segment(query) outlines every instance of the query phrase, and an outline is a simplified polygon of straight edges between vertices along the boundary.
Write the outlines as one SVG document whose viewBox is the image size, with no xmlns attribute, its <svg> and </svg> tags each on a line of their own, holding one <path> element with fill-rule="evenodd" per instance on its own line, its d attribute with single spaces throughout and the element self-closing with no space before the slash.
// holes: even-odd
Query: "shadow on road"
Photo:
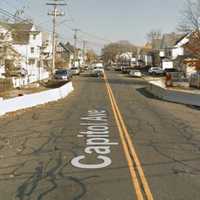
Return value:
<svg viewBox="0 0 200 200">
<path fill-rule="evenodd" d="M 146 90 L 146 87 L 141 88 L 135 90 L 137 91 L 144 96 L 148 98 L 160 100 L 160 99 L 156 97 L 150 93 Z"/>
</svg>

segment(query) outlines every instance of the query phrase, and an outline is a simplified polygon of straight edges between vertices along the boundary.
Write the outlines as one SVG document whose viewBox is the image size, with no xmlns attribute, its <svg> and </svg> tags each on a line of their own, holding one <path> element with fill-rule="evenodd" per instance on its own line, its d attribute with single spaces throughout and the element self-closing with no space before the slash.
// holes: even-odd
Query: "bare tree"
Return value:
<svg viewBox="0 0 200 200">
<path fill-rule="evenodd" d="M 200 0 L 186 0 L 185 3 L 185 7 L 183 11 L 181 13 L 181 20 L 178 27 L 178 30 L 182 32 L 189 33 L 195 31 L 199 31 L 200 23 Z"/>
<path fill-rule="evenodd" d="M 199 69 L 200 71 L 200 0 L 186 0 L 185 5 L 185 9 L 181 12 L 182 16 L 182 19 L 178 27 L 178 30 L 184 33 L 188 33 L 189 41 L 185 46 L 185 48 L 189 55 L 193 57 L 192 65 L 194 66 L 195 65 L 198 71 Z M 193 60 L 195 59 L 196 61 Z"/>
<path fill-rule="evenodd" d="M 88 49 L 86 54 L 87 58 L 86 62 L 89 63 L 91 63 L 98 59 L 98 55 L 96 54 L 94 50 L 90 49 Z"/>
<path fill-rule="evenodd" d="M 129 42 L 130 41 L 122 40 L 120 41 L 115 43 L 111 43 L 105 46 L 104 47 L 102 50 L 102 57 L 104 61 L 104 62 L 115 61 L 117 55 L 123 53 L 130 52 L 134 55 L 138 54 L 137 53 L 137 47 Z"/>
<path fill-rule="evenodd" d="M 162 35 L 160 30 L 152 30 L 148 33 L 147 34 L 147 39 L 150 43 L 151 42 L 155 40 L 161 39 L 161 37 Z"/>
</svg>

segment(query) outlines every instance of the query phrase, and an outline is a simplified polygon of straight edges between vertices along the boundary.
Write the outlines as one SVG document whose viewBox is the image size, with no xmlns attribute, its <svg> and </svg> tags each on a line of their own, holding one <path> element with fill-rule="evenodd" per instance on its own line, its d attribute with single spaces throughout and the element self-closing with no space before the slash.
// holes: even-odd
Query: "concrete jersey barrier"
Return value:
<svg viewBox="0 0 200 200">
<path fill-rule="evenodd" d="M 58 100 L 66 97 L 71 92 L 74 90 L 72 83 L 73 82 L 70 82 L 66 84 L 59 88 L 47 90 L 48 91 L 38 92 L 40 93 L 29 94 L 22 96 L 10 99 L 5 99 L 4 101 L 1 97 L 0 102 L 0 115 L 3 115 L 10 112 L 15 112 L 15 111 L 28 108 L 43 104 Z"/>
<path fill-rule="evenodd" d="M 151 82 L 149 82 L 149 84 L 147 87 L 147 91 L 154 95 L 155 96 L 161 99 L 172 102 L 185 104 L 187 105 L 200 106 L 200 92 L 198 93 L 187 92 L 169 89 L 162 86 L 157 83 Z"/>
</svg>

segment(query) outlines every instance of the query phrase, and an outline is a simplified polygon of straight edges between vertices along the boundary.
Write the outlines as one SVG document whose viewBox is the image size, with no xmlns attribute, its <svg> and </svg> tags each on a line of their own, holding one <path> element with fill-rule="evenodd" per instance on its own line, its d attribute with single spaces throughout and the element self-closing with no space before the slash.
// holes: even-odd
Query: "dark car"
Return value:
<svg viewBox="0 0 200 200">
<path fill-rule="evenodd" d="M 173 68 L 167 68 L 164 70 L 165 74 L 168 73 L 175 72 L 179 72 L 177 69 Z"/>
<path fill-rule="evenodd" d="M 122 66 L 121 69 L 122 73 L 127 74 L 131 73 L 130 72 L 133 68 L 134 67 L 128 66 Z"/>
<path fill-rule="evenodd" d="M 72 75 L 71 70 L 67 69 L 59 69 L 58 71 L 57 69 L 54 75 L 54 79 L 60 81 L 70 81 L 72 79 Z"/>
<path fill-rule="evenodd" d="M 118 65 L 114 65 L 113 68 L 115 71 L 121 71 L 121 65 L 117 64 Z"/>
</svg>

